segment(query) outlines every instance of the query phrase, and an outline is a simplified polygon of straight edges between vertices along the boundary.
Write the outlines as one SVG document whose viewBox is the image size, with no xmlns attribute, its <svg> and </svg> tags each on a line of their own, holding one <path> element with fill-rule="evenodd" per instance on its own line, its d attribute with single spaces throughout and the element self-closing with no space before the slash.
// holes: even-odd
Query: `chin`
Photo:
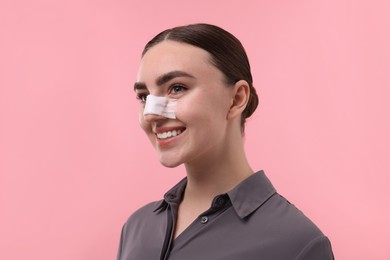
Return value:
<svg viewBox="0 0 390 260">
<path fill-rule="evenodd" d="M 182 163 L 177 162 L 167 161 L 160 160 L 160 163 L 164 166 L 168 168 L 174 168 L 182 164 Z"/>
<path fill-rule="evenodd" d="M 160 157 L 159 160 L 162 165 L 168 168 L 174 168 L 182 164 L 182 162 L 178 160 L 177 159 L 176 155 L 175 158 L 168 158 Z"/>
</svg>

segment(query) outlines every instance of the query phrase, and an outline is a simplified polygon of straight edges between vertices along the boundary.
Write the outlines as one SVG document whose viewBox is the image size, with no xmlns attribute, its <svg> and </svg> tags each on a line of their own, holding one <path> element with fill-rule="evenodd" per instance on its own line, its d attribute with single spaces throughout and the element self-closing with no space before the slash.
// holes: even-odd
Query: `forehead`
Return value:
<svg viewBox="0 0 390 260">
<path fill-rule="evenodd" d="M 209 73 L 210 69 L 215 70 L 217 69 L 211 64 L 211 57 L 208 52 L 200 48 L 184 43 L 174 41 L 166 40 L 154 46 L 146 52 L 141 60 L 138 71 L 137 81 L 147 81 L 155 78 L 170 71 L 182 71 L 189 72 L 196 75 L 197 74 Z"/>
</svg>

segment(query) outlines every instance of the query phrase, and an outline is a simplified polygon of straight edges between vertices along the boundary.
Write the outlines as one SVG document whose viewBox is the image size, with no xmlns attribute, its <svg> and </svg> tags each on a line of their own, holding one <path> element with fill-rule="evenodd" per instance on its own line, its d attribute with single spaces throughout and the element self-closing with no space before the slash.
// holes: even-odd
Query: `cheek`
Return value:
<svg viewBox="0 0 390 260">
<path fill-rule="evenodd" d="M 186 102 L 183 102 L 183 100 L 178 100 L 176 104 L 176 106 L 174 110 L 174 113 L 176 117 L 176 119 L 180 120 L 181 119 L 185 117 L 186 106 Z"/>
<path fill-rule="evenodd" d="M 138 116 L 139 125 L 145 132 L 146 130 L 146 124 L 145 119 L 143 113 L 143 108 L 140 108 Z"/>
<path fill-rule="evenodd" d="M 176 105 L 175 112 L 176 119 L 186 124 L 190 124 L 194 122 L 193 120 L 198 118 L 197 114 L 199 113 L 199 108 L 201 107 L 195 100 L 190 98 L 182 99 L 178 100 Z"/>
<path fill-rule="evenodd" d="M 178 100 L 175 112 L 177 119 L 185 123 L 185 124 L 196 125 L 201 123 L 202 125 L 215 123 L 219 121 L 223 120 L 227 118 L 228 106 L 223 100 L 216 98 L 207 98 L 199 96 L 195 96 L 190 98 Z"/>
<path fill-rule="evenodd" d="M 142 126 L 143 116 L 143 109 L 144 108 L 140 107 L 138 113 L 138 118 L 140 126 Z"/>
</svg>

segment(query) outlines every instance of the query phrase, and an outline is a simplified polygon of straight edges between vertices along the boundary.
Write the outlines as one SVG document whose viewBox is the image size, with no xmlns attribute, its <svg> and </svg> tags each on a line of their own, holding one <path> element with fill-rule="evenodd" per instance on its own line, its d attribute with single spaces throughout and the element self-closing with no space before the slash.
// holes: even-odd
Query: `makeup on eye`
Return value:
<svg viewBox="0 0 390 260">
<path fill-rule="evenodd" d="M 171 94 L 176 95 L 181 93 L 182 92 L 186 91 L 188 88 L 182 84 L 173 84 L 170 88 L 168 92 L 168 94 Z"/>
<path fill-rule="evenodd" d="M 150 93 L 136 93 L 136 98 L 138 101 L 139 99 L 141 103 L 145 103 L 146 101 L 146 99 L 149 94 Z"/>
<path fill-rule="evenodd" d="M 167 91 L 167 95 L 174 95 L 176 96 L 189 89 L 188 88 L 182 84 L 179 84 L 175 83 L 177 84 L 172 84 Z M 138 101 L 139 99 L 141 103 L 145 103 L 146 101 L 146 99 L 149 94 L 149 92 L 138 92 L 136 89 L 136 98 Z"/>
</svg>

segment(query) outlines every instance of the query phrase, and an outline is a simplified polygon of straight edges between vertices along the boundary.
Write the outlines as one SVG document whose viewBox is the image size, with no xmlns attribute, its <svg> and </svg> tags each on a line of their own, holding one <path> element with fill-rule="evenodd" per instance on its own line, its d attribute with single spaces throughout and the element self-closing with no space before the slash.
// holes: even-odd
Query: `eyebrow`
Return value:
<svg viewBox="0 0 390 260">
<path fill-rule="evenodd" d="M 156 80 L 156 85 L 160 86 L 164 84 L 177 77 L 185 77 L 194 78 L 194 76 L 183 71 L 172 71 L 159 76 Z M 142 90 L 147 89 L 146 84 L 141 82 L 136 82 L 134 85 L 134 91 L 137 90 Z"/>
<path fill-rule="evenodd" d="M 143 90 L 147 89 L 146 85 L 145 84 L 140 82 L 136 82 L 134 85 L 134 91 L 139 90 Z"/>
</svg>

